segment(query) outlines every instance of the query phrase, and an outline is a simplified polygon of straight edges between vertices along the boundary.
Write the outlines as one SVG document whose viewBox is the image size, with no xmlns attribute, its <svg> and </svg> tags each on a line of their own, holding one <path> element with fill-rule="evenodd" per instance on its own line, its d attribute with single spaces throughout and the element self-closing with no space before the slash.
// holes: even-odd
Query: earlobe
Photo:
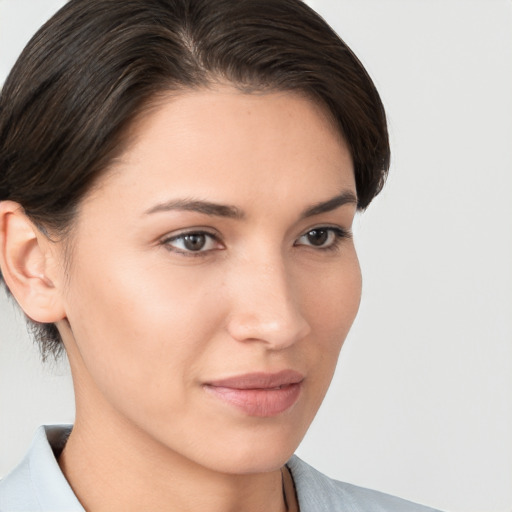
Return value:
<svg viewBox="0 0 512 512">
<path fill-rule="evenodd" d="M 61 297 L 60 290 L 55 284 L 54 276 L 49 275 L 54 266 L 50 264 L 52 257 L 50 249 L 50 242 L 37 228 L 26 215 L 22 206 L 12 201 L 1 201 L 0 206 L 0 267 L 7 286 L 27 316 L 36 322 L 47 323 L 53 323 L 65 317 Z"/>
</svg>

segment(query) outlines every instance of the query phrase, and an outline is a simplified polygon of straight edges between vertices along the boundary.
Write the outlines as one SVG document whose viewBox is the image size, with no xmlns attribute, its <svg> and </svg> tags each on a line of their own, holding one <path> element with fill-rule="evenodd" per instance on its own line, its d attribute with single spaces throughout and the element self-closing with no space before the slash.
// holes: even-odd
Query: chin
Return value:
<svg viewBox="0 0 512 512">
<path fill-rule="evenodd" d="M 229 474 L 256 474 L 272 472 L 280 469 L 289 459 L 293 454 L 294 450 L 286 452 L 276 452 L 272 450 L 260 450 L 256 451 L 252 450 L 244 450 L 243 455 L 231 454 L 231 456 L 212 462 L 210 454 L 210 458 L 209 464 L 211 464 L 210 469 L 220 473 Z"/>
<path fill-rule="evenodd" d="M 271 472 L 280 469 L 291 457 L 304 436 L 305 432 L 299 432 L 295 429 L 283 428 L 279 430 L 275 427 L 269 429 L 261 426 L 254 428 L 252 432 L 245 435 L 233 435 L 230 440 L 223 440 L 217 439 L 206 447 L 203 460 L 198 462 L 207 467 L 218 472 L 230 474 L 247 474 Z"/>
</svg>

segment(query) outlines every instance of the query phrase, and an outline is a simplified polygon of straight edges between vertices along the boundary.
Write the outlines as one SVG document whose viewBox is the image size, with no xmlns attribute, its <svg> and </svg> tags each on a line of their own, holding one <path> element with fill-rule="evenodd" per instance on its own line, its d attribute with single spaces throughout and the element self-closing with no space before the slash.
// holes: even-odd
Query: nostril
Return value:
<svg viewBox="0 0 512 512">
<path fill-rule="evenodd" d="M 241 342 L 258 341 L 266 344 L 275 349 L 281 349 L 292 345 L 307 335 L 310 331 L 310 327 L 303 317 L 295 311 L 285 313 L 281 311 L 271 317 L 253 311 L 250 313 L 240 313 L 231 315 L 227 326 L 230 336 L 234 339 Z"/>
</svg>

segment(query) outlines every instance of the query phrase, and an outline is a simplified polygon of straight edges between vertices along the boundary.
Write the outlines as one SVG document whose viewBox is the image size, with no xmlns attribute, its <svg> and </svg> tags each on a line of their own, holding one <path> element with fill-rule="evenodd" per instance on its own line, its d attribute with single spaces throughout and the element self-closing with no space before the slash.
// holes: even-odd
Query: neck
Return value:
<svg viewBox="0 0 512 512">
<path fill-rule="evenodd" d="M 61 468 L 78 498 L 86 510 L 93 512 L 111 512 L 135 510 L 205 512 L 226 512 L 243 510 L 249 512 L 284 512 L 286 508 L 283 497 L 282 476 L 280 470 L 258 474 L 230 474 L 220 473 L 196 464 L 157 442 L 148 438 L 136 427 L 128 425 L 113 414 L 106 418 L 102 413 L 101 421 L 87 420 L 79 414 L 77 406 L 77 419 L 72 432 L 59 460 Z"/>
</svg>

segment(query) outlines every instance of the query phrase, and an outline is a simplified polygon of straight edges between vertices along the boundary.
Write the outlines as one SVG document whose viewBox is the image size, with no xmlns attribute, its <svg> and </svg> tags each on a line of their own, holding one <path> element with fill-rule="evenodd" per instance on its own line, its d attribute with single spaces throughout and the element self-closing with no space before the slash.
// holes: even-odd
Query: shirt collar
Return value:
<svg viewBox="0 0 512 512">
<path fill-rule="evenodd" d="M 30 484 L 43 511 L 85 512 L 63 474 L 58 464 L 57 459 L 64 446 L 71 431 L 72 425 L 53 425 L 40 427 L 37 431 L 28 454 L 24 462 L 29 465 Z"/>
</svg>

